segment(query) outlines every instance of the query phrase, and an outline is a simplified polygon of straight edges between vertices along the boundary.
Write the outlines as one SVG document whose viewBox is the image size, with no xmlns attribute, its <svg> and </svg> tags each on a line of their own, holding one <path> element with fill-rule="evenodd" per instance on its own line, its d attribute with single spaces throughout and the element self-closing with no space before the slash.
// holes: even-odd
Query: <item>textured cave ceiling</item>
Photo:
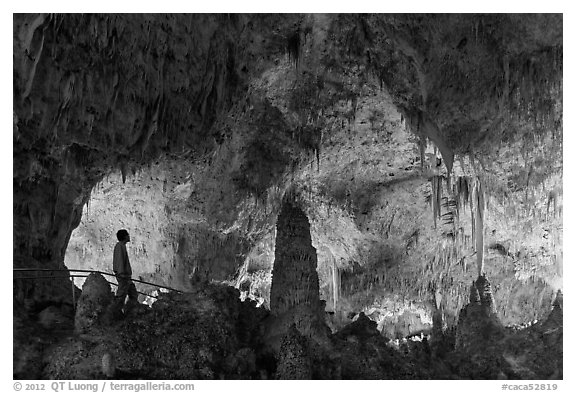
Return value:
<svg viewBox="0 0 576 393">
<path fill-rule="evenodd" d="M 201 15 L 14 15 L 14 121 L 13 126 L 14 266 L 106 266 L 108 245 L 120 222 L 135 234 L 131 252 L 142 276 L 185 288 L 191 276 L 230 281 L 267 302 L 274 256 L 275 226 L 284 193 L 293 189 L 310 221 L 312 243 L 317 251 L 321 294 L 329 309 L 387 311 L 430 314 L 430 302 L 439 295 L 453 317 L 468 297 L 468 285 L 476 277 L 471 212 L 464 210 L 455 219 L 435 218 L 433 181 L 443 175 L 442 188 L 465 176 L 481 181 L 488 203 L 485 225 L 485 270 L 495 287 L 496 304 L 506 323 L 519 323 L 539 317 L 549 307 L 553 292 L 562 287 L 562 15 L 457 14 Z"/>
</svg>

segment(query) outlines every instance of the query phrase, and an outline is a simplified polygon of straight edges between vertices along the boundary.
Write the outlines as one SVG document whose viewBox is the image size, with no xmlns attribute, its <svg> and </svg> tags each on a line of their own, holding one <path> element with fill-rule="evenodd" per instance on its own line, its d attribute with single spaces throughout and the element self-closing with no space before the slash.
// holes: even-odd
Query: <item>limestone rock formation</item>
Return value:
<svg viewBox="0 0 576 393">
<path fill-rule="evenodd" d="M 276 351 L 280 350 L 281 339 L 294 324 L 301 334 L 318 342 L 325 342 L 330 331 L 325 322 L 325 301 L 320 300 L 317 267 L 317 259 L 316 250 L 311 243 L 309 220 L 291 195 L 284 202 L 277 221 L 275 256 L 270 293 L 270 309 L 273 316 L 267 323 L 267 342 Z"/>
<path fill-rule="evenodd" d="M 272 61 L 254 57 L 265 48 L 268 52 L 283 53 L 282 43 L 272 39 L 264 44 L 259 36 L 268 23 L 277 27 L 291 24 L 290 18 L 275 17 L 260 19 L 211 15 L 160 15 L 82 14 L 56 15 L 14 14 L 14 242 L 15 266 L 63 267 L 64 254 L 71 232 L 80 222 L 83 207 L 88 201 L 92 188 L 113 169 L 121 169 L 123 179 L 134 169 L 151 162 L 167 152 L 202 156 L 217 145 L 210 131 L 219 115 L 232 106 L 232 98 L 245 88 L 249 75 L 259 73 L 263 65 Z M 41 283 L 33 283 L 46 292 Z"/>
<path fill-rule="evenodd" d="M 319 287 L 317 270 L 317 258 L 316 249 L 312 246 L 310 234 L 310 225 L 306 216 L 302 210 L 290 202 L 283 203 L 282 209 L 278 217 L 277 228 L 274 267 L 272 273 L 272 283 L 270 297 L 270 310 L 275 315 L 281 315 L 295 306 L 305 304 L 314 309 L 320 308 Z"/>
<path fill-rule="evenodd" d="M 56 329 L 71 325 L 70 317 L 64 313 L 62 309 L 53 305 L 48 307 L 41 311 L 38 315 L 38 322 L 46 329 Z"/>
<path fill-rule="evenodd" d="M 380 332 L 376 329 L 377 324 L 373 321 L 368 318 L 364 313 L 360 313 L 357 319 L 353 322 L 347 325 L 336 333 L 335 336 L 340 339 L 347 339 L 348 336 L 353 336 L 360 340 L 366 340 L 367 338 L 380 335 Z"/>
<path fill-rule="evenodd" d="M 13 267 L 59 269 L 58 277 L 49 272 L 14 279 L 13 299 L 25 313 L 16 319 L 14 330 L 30 321 L 43 321 L 30 330 L 30 343 L 15 333 L 15 376 L 24 376 L 23 369 L 55 354 L 46 371 L 47 378 L 102 378 L 101 358 L 112 349 L 101 343 L 74 339 L 43 354 L 55 324 L 50 306 L 73 305 L 67 266 L 109 269 L 111 244 L 119 223 L 138 236 L 130 246 L 137 276 L 191 292 L 159 302 L 152 311 L 110 322 L 126 327 L 122 337 L 105 331 L 107 321 L 100 318 L 109 290 L 94 281 L 102 295 L 93 303 L 79 304 L 76 328 L 95 330 L 117 347 L 118 378 L 138 376 L 202 378 L 273 376 L 283 338 L 293 324 L 313 348 L 312 378 L 545 378 L 561 376 L 562 313 L 558 303 L 550 315 L 554 294 L 563 288 L 563 14 L 13 14 Z M 417 357 L 430 347 L 421 343 L 404 345 L 399 352 L 381 335 L 332 337 L 324 321 L 325 311 L 332 312 L 331 328 L 339 330 L 361 311 L 386 335 L 400 339 L 441 327 L 446 352 Z M 239 291 L 210 287 L 212 280 L 231 285 L 262 306 L 238 302 Z M 162 361 L 155 364 L 148 347 L 157 349 Z M 150 346 L 143 346 L 134 335 L 149 337 Z M 430 303 L 431 294 L 442 296 L 442 305 Z M 181 323 L 197 327 L 197 334 L 181 327 Z"/>
<path fill-rule="evenodd" d="M 13 372 L 14 378 L 23 379 L 38 379 L 41 377 L 42 359 L 44 346 L 38 332 L 38 324 L 27 316 L 16 302 L 13 309 L 14 310 L 13 319 L 13 345 L 15 349 L 13 352 Z"/>
<path fill-rule="evenodd" d="M 563 293 L 559 290 L 556 295 L 556 297 L 554 301 L 552 310 L 547 318 L 545 323 L 543 324 L 543 328 L 547 330 L 552 330 L 560 328 L 560 330 L 563 326 Z"/>
<path fill-rule="evenodd" d="M 268 314 L 253 304 L 240 302 L 238 291 L 231 287 L 222 285 L 206 284 L 196 288 L 194 292 L 186 294 L 171 293 L 163 294 L 147 313 L 139 315 L 129 315 L 121 321 L 115 321 L 113 325 L 103 323 L 92 326 L 91 335 L 78 335 L 50 348 L 44 355 L 47 366 L 43 373 L 44 378 L 61 379 L 101 379 L 112 371 L 109 363 L 103 370 L 104 356 L 114 361 L 115 378 L 124 379 L 208 379 L 231 378 L 248 379 L 260 376 L 260 371 L 269 376 L 275 368 L 275 360 L 263 352 L 259 325 Z"/>
<path fill-rule="evenodd" d="M 497 334 L 483 334 L 481 329 L 489 325 L 481 319 L 490 315 L 496 319 L 490 321 L 497 323 L 497 317 L 481 310 L 482 304 L 470 304 L 462 326 L 469 334 L 460 334 L 461 344 L 456 348 L 447 349 L 441 357 L 437 357 L 424 338 L 405 340 L 397 347 L 378 332 L 375 322 L 363 315 L 325 342 L 320 342 L 301 334 L 302 328 L 293 323 L 282 335 L 277 353 L 271 352 L 266 344 L 266 332 L 261 328 L 272 316 L 253 302 L 240 302 L 237 290 L 225 285 L 204 284 L 189 294 L 164 293 L 147 314 L 127 317 L 111 326 L 104 324 L 92 325 L 91 335 L 80 335 L 66 339 L 36 354 L 35 362 L 45 362 L 48 366 L 36 377 L 66 379 L 101 379 L 111 374 L 109 360 L 113 358 L 115 365 L 114 378 L 189 379 L 261 379 L 274 377 L 280 379 L 374 379 L 529 378 L 561 378 L 562 359 L 556 355 L 561 348 L 561 329 L 547 330 L 551 323 L 547 321 L 519 331 L 502 328 Z M 558 322 L 558 308 L 554 308 L 549 319 Z M 104 358 L 107 368 L 102 369 Z M 29 364 L 34 364 L 33 359 L 28 359 Z"/>
<path fill-rule="evenodd" d="M 520 329 L 505 329 L 500 322 L 498 316 L 490 311 L 489 306 L 476 303 L 472 303 L 462 310 L 456 334 L 456 350 L 447 355 L 447 362 L 455 372 L 465 378 L 480 379 L 561 379 L 563 372 L 562 325 L 557 323 L 562 317 L 556 302 L 548 316 L 545 320 Z M 482 285 L 487 284 L 481 280 Z"/>
<path fill-rule="evenodd" d="M 456 349 L 469 350 L 479 349 L 488 342 L 495 342 L 502 338 L 504 331 L 504 327 L 496 315 L 493 305 L 493 301 L 489 282 L 485 276 L 481 276 L 471 284 L 476 289 L 471 291 L 471 302 L 460 311 L 456 333 Z M 478 292 L 478 297 L 475 296 Z"/>
<path fill-rule="evenodd" d="M 112 303 L 114 298 L 110 285 L 104 277 L 98 273 L 91 273 L 86 280 L 82 288 L 82 294 L 77 304 L 75 320 L 75 332 L 82 333 L 86 332 L 96 325 L 103 323 L 106 313 L 109 312 L 109 307 Z"/>
<path fill-rule="evenodd" d="M 112 354 L 110 353 L 105 353 L 102 357 L 102 372 L 105 376 L 109 378 L 113 378 L 115 376 L 116 372 L 116 368 L 114 358 Z"/>
<path fill-rule="evenodd" d="M 491 314 L 496 313 L 496 308 L 495 304 L 491 285 L 489 281 L 487 280 L 486 275 L 482 275 L 475 281 L 474 285 L 477 289 L 480 300 L 480 304 Z"/>
<path fill-rule="evenodd" d="M 312 365 L 308 345 L 306 338 L 301 335 L 294 324 L 288 330 L 282 341 L 280 351 L 276 379 L 285 379 L 308 380 L 312 378 Z"/>
<path fill-rule="evenodd" d="M 338 274 L 355 273 L 363 287 L 381 287 L 378 302 L 388 301 L 392 292 L 421 301 L 429 284 L 439 284 L 452 291 L 446 309 L 454 315 L 463 306 L 468 248 L 459 244 L 453 257 L 463 261 L 463 272 L 452 282 L 439 283 L 443 263 L 430 262 L 442 237 L 417 223 L 431 222 L 422 199 L 429 192 L 428 175 L 446 176 L 448 166 L 456 176 L 482 175 L 502 217 L 488 215 L 489 241 L 509 240 L 510 255 L 521 253 L 513 268 L 499 256 L 491 268 L 506 281 L 495 295 L 511 301 L 506 323 L 520 322 L 520 312 L 541 314 L 561 280 L 561 178 L 561 127 L 562 15 L 532 15 L 519 18 L 514 15 L 238 15 L 223 17 L 212 15 L 85 15 L 14 15 L 14 158 L 15 266 L 51 266 L 61 268 L 71 231 L 77 226 L 96 184 L 114 170 L 123 181 L 153 162 L 186 159 L 200 164 L 192 177 L 202 198 L 206 225 L 170 229 L 160 239 L 172 247 L 155 247 L 163 275 L 180 277 L 190 274 L 191 254 L 199 254 L 202 274 L 229 280 L 251 248 L 269 234 L 280 203 L 272 200 L 273 190 L 285 189 L 289 173 L 300 190 L 311 193 L 310 207 L 318 218 L 334 209 L 344 234 L 332 237 L 325 233 L 322 220 L 312 223 L 318 253 L 321 295 L 331 308 L 339 294 Z M 524 310 L 512 295 L 527 283 L 542 294 L 531 310 Z M 66 280 L 59 285 L 44 286 L 38 282 L 28 283 L 45 297 L 67 299 Z M 242 255 L 229 264 L 209 247 L 196 248 L 192 239 L 207 240 L 209 245 L 225 242 L 229 255 Z M 250 202 L 255 195 L 270 213 L 256 214 Z M 339 304 L 375 305 L 351 296 Z M 506 205 L 506 199 L 528 207 L 526 213 Z M 418 272 L 411 288 L 402 281 L 414 271 Z M 16 287 L 29 295 L 34 290 L 17 281 Z M 83 251 L 93 252 L 106 244 L 100 243 Z M 467 232 L 468 222 L 456 230 Z M 399 199 L 413 206 L 400 207 Z M 527 227 L 531 240 L 524 243 Z M 395 269 L 382 268 L 391 261 Z M 216 266 L 207 259 L 218 259 Z"/>
<path fill-rule="evenodd" d="M 552 353 L 556 353 L 558 355 L 557 359 L 551 359 L 549 360 L 556 364 L 556 369 L 558 373 L 557 377 L 561 378 L 563 359 L 563 293 L 558 291 L 551 311 L 547 318 L 544 321 L 541 326 L 536 325 L 535 327 L 540 333 L 543 340 L 544 344 Z"/>
</svg>

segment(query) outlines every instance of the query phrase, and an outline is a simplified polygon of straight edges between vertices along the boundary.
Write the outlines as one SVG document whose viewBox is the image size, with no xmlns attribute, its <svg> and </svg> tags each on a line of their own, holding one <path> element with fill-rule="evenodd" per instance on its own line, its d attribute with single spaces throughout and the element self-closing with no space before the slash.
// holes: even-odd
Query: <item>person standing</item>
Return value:
<svg viewBox="0 0 576 393">
<path fill-rule="evenodd" d="M 127 230 L 121 229 L 116 234 L 118 242 L 115 246 L 113 256 L 113 270 L 118 283 L 118 287 L 116 293 L 116 302 L 121 308 L 124 304 L 127 295 L 129 304 L 131 303 L 138 302 L 138 294 L 135 285 L 131 280 L 132 271 L 126 247 L 126 243 L 130 242 L 130 236 Z"/>
</svg>

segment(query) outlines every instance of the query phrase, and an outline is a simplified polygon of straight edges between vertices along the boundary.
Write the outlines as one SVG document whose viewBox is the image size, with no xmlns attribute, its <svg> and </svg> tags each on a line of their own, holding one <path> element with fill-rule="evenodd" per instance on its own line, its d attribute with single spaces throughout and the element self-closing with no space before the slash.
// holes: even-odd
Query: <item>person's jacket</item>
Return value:
<svg viewBox="0 0 576 393">
<path fill-rule="evenodd" d="M 116 275 L 122 277 L 131 277 L 132 271 L 130 264 L 128 255 L 125 243 L 119 241 L 114 248 L 113 261 L 113 270 Z"/>
</svg>

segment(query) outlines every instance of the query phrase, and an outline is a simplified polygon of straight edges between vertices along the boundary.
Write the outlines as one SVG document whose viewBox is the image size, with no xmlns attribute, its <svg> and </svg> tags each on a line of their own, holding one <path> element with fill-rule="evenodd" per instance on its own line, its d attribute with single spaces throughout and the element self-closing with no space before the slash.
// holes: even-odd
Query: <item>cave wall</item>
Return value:
<svg viewBox="0 0 576 393">
<path fill-rule="evenodd" d="M 45 15 L 14 14 L 14 121 L 15 193 L 27 180 L 44 178 L 60 183 L 56 170 L 64 166 L 74 182 L 83 186 L 84 195 L 113 168 L 127 172 L 149 162 L 164 152 L 182 152 L 201 156 L 214 145 L 214 136 L 209 132 L 219 113 L 232 105 L 232 97 L 245 87 L 247 78 L 253 73 L 257 74 L 270 59 L 255 58 L 255 53 L 265 50 L 271 53 L 282 53 L 284 47 L 276 40 L 255 39 L 273 23 L 280 29 L 290 22 L 290 18 L 273 15 L 254 18 L 247 15 L 171 14 L 154 15 L 92 14 Z"/>
<path fill-rule="evenodd" d="M 89 200 L 84 208 L 81 223 L 72 233 L 64 261 L 66 267 L 77 269 L 91 269 L 112 272 L 112 250 L 117 241 L 116 232 L 123 228 L 128 230 L 131 235 L 131 241 L 127 247 L 135 277 L 184 290 L 189 287 L 190 265 L 180 259 L 188 257 L 191 240 L 185 234 L 199 224 L 200 216 L 197 212 L 187 208 L 185 202 L 193 191 L 193 178 L 188 174 L 193 173 L 194 165 L 182 160 L 175 160 L 171 162 L 163 161 L 141 168 L 135 173 L 129 173 L 123 181 L 120 171 L 111 174 L 94 187 Z M 139 284 L 139 289 L 148 292 L 154 288 Z"/>
<path fill-rule="evenodd" d="M 517 304 L 496 303 L 511 310 L 510 321 L 537 315 L 547 304 L 550 290 L 562 287 L 561 223 L 562 195 L 562 15 L 355 15 L 14 15 L 14 266 L 61 266 L 68 240 L 93 189 L 107 175 L 119 170 L 114 182 L 121 190 L 134 172 L 141 173 L 135 193 L 161 205 L 167 194 L 147 194 L 146 186 L 159 187 L 158 180 L 142 181 L 147 174 L 140 169 L 155 160 L 170 161 L 173 154 L 202 165 L 186 183 L 196 191 L 177 202 L 167 199 L 173 213 L 200 209 L 204 224 L 170 230 L 157 239 L 141 231 L 133 250 L 145 261 L 144 245 L 167 244 L 153 253 L 177 265 L 159 267 L 166 280 L 173 271 L 183 286 L 194 262 L 203 258 L 203 276 L 231 277 L 238 268 L 252 275 L 264 291 L 269 284 L 274 226 L 285 190 L 295 185 L 304 212 L 310 219 L 312 245 L 317 249 L 320 294 L 331 308 L 344 311 L 391 303 L 397 315 L 418 303 L 418 313 L 430 312 L 429 300 L 438 287 L 454 319 L 471 276 L 470 247 L 463 243 L 456 252 L 432 226 L 432 213 L 426 204 L 432 176 L 480 176 L 490 198 L 487 226 L 487 268 L 497 297 L 519 299 Z M 149 217 L 152 222 L 175 217 L 160 209 Z M 531 304 L 525 288 L 536 288 L 538 303 Z M 92 260 L 106 261 L 106 251 L 91 252 Z M 200 251 L 194 239 L 207 240 L 208 247 Z M 128 219 L 125 223 L 137 227 L 146 220 Z M 354 292 L 346 295 L 343 290 L 349 283 Z M 225 257 L 214 251 L 225 245 Z M 471 228 L 465 217 L 461 227 Z M 80 244 L 72 247 L 79 256 Z"/>
<path fill-rule="evenodd" d="M 94 185 L 114 166 L 126 169 L 130 161 L 141 160 L 156 154 L 159 148 L 182 143 L 176 142 L 184 127 L 207 129 L 219 107 L 224 105 L 233 89 L 226 90 L 221 87 L 235 70 L 226 71 L 226 61 L 231 55 L 221 34 L 228 32 L 218 28 L 217 18 L 200 16 L 193 17 L 138 15 L 24 15 L 14 14 L 14 135 L 15 253 L 24 257 L 42 255 L 43 262 L 57 266 L 62 264 L 63 253 L 71 229 L 78 225 L 81 209 Z M 185 101 L 198 109 L 198 115 L 188 121 L 183 118 L 187 113 Z M 193 57 L 189 52 L 192 46 L 175 45 L 186 40 L 195 40 Z M 192 77 L 213 75 L 211 82 L 199 83 Z M 194 64 L 199 57 L 208 57 L 213 63 Z M 40 203 L 27 201 L 47 195 Z M 181 77 L 184 69 L 190 71 L 190 77 Z M 26 226 L 31 228 L 31 240 L 24 230 Z M 198 18 L 197 23 L 190 23 L 192 18 Z M 222 93 L 217 98 L 218 88 Z"/>
<path fill-rule="evenodd" d="M 443 173 L 434 166 L 438 155 L 431 143 L 425 151 L 425 161 L 421 164 L 418 146 L 387 94 L 376 86 L 369 86 L 358 105 L 355 119 L 332 134 L 319 153 L 319 161 L 300 166 L 292 175 L 300 193 L 300 201 L 310 221 L 311 241 L 317 251 L 320 298 L 326 301 L 326 309 L 340 314 L 346 323 L 346 314 L 362 310 L 380 324 L 379 328 L 391 335 L 414 333 L 429 326 L 434 309 L 432 299 L 437 287 L 441 288 L 448 319 L 454 324 L 459 309 L 466 303 L 468 283 L 475 278 L 474 248 L 471 243 L 471 224 L 468 212 L 462 213 L 458 226 L 468 241 L 461 242 L 456 251 L 446 236 L 454 227 L 439 221 L 435 230 L 429 201 L 431 189 L 429 177 Z M 221 250 L 219 245 L 202 249 L 194 247 L 195 240 L 203 235 L 202 225 L 183 227 L 161 234 L 161 240 L 142 231 L 130 246 L 136 254 L 133 260 L 149 264 L 137 269 L 157 279 L 187 286 L 189 275 L 201 258 L 211 279 L 230 280 L 247 295 L 268 306 L 275 249 L 274 223 L 283 189 L 268 185 L 265 198 L 256 198 L 232 180 L 249 158 L 253 163 L 257 156 L 245 154 L 253 141 L 284 127 L 277 112 L 263 121 L 260 114 L 250 125 L 266 125 L 255 132 L 251 126 L 227 139 L 209 161 L 190 164 L 179 162 L 163 169 L 161 177 L 172 172 L 166 195 L 154 200 L 151 212 L 158 209 L 159 216 L 129 222 L 132 228 L 153 227 L 170 217 L 170 221 L 206 221 L 217 238 L 231 238 L 230 253 L 222 253 L 218 259 L 210 251 Z M 538 318 L 546 311 L 554 291 L 561 282 L 561 197 L 547 204 L 549 185 L 532 191 L 537 204 L 537 222 L 520 210 L 514 214 L 509 206 L 495 196 L 488 210 L 486 242 L 487 271 L 498 283 L 495 293 L 500 316 L 505 324 L 522 323 Z M 159 193 L 164 186 L 157 169 L 143 170 L 137 176 L 129 175 L 124 186 L 118 173 L 113 184 L 126 196 L 113 204 L 131 204 L 134 195 Z M 454 165 L 454 174 L 474 174 L 469 158 Z M 284 161 L 267 158 L 259 163 L 285 174 Z M 144 207 L 139 204 L 125 212 L 134 219 Z M 187 191 L 178 198 L 168 197 L 176 188 Z M 69 252 L 78 256 L 85 244 L 77 244 Z M 267 135 L 269 149 L 277 148 L 274 139 Z M 105 211 L 99 210 L 91 217 L 102 217 Z M 154 251 L 154 244 L 168 244 Z M 524 169 L 528 163 L 514 162 Z M 96 211 L 94 198 L 89 207 Z M 86 221 L 86 229 L 96 224 Z M 139 252 L 145 246 L 148 255 Z M 115 214 L 125 214 L 120 207 Z M 506 251 L 498 247 L 504 243 Z"/>
<path fill-rule="evenodd" d="M 95 185 L 106 175 L 119 168 L 123 176 L 166 153 L 175 152 L 202 156 L 214 146 L 214 138 L 210 132 L 218 114 L 232 105 L 232 97 L 243 89 L 250 74 L 257 73 L 268 60 L 254 57 L 263 47 L 271 53 L 283 51 L 276 40 L 256 40 L 264 26 L 279 20 L 277 27 L 289 22 L 290 18 L 264 17 L 253 20 L 249 17 L 200 14 L 191 15 L 113 14 L 14 14 L 14 115 L 13 134 L 14 168 L 14 266 L 63 267 L 64 252 L 71 232 L 79 223 L 82 209 Z"/>
<path fill-rule="evenodd" d="M 26 180 L 19 184 L 14 184 L 13 215 L 13 268 L 51 268 L 60 269 L 64 268 L 64 257 L 67 245 L 73 229 L 80 223 L 83 205 L 89 199 L 89 194 L 70 176 L 60 174 L 56 179 L 49 179 L 43 178 L 32 180 Z M 27 299 L 34 302 L 59 301 L 71 302 L 70 282 L 58 274 L 51 272 L 39 272 L 32 275 L 54 277 L 49 279 L 32 280 L 15 278 L 13 290 L 15 298 L 21 301 Z M 46 261 L 51 261 L 50 265 L 46 266 Z M 28 272 L 23 276 L 31 276 Z"/>
<path fill-rule="evenodd" d="M 433 176 L 446 175 L 444 167 L 435 163 L 442 157 L 432 143 L 427 145 L 422 163 L 418 141 L 410 132 L 387 94 L 376 86 L 365 86 L 365 97 L 359 100 L 355 119 L 342 125 L 325 140 L 318 161 L 302 167 L 294 174 L 299 193 L 299 200 L 310 221 L 312 244 L 317 250 L 321 300 L 326 300 L 326 309 L 340 315 L 343 322 L 349 322 L 345 315 L 362 310 L 379 323 L 379 327 L 393 337 L 398 329 L 403 335 L 415 333 L 431 325 L 436 291 L 441 294 L 447 322 L 456 324 L 458 312 L 467 302 L 469 283 L 476 278 L 476 256 L 473 242 L 470 210 L 466 207 L 453 222 L 438 218 L 435 226 L 431 201 Z M 485 226 L 485 270 L 493 281 L 498 314 L 504 324 L 519 324 L 539 319 L 548 311 L 554 292 L 562 286 L 562 200 L 553 176 L 544 183 L 518 192 L 509 187 L 510 174 L 530 170 L 530 157 L 524 159 L 520 143 L 501 149 L 486 179 L 488 205 Z M 273 262 L 274 236 L 271 232 L 245 261 L 246 268 L 239 280 L 245 283 L 248 294 L 267 301 L 266 293 L 271 282 L 269 274 Z M 452 184 L 461 176 L 483 174 L 473 156 L 456 159 L 452 175 Z M 554 155 L 550 145 L 535 145 L 534 149 L 544 149 Z M 444 196 L 449 196 L 446 180 L 442 180 Z M 527 194 L 529 203 L 519 208 Z M 444 207 L 441 214 L 450 212 Z"/>
</svg>

